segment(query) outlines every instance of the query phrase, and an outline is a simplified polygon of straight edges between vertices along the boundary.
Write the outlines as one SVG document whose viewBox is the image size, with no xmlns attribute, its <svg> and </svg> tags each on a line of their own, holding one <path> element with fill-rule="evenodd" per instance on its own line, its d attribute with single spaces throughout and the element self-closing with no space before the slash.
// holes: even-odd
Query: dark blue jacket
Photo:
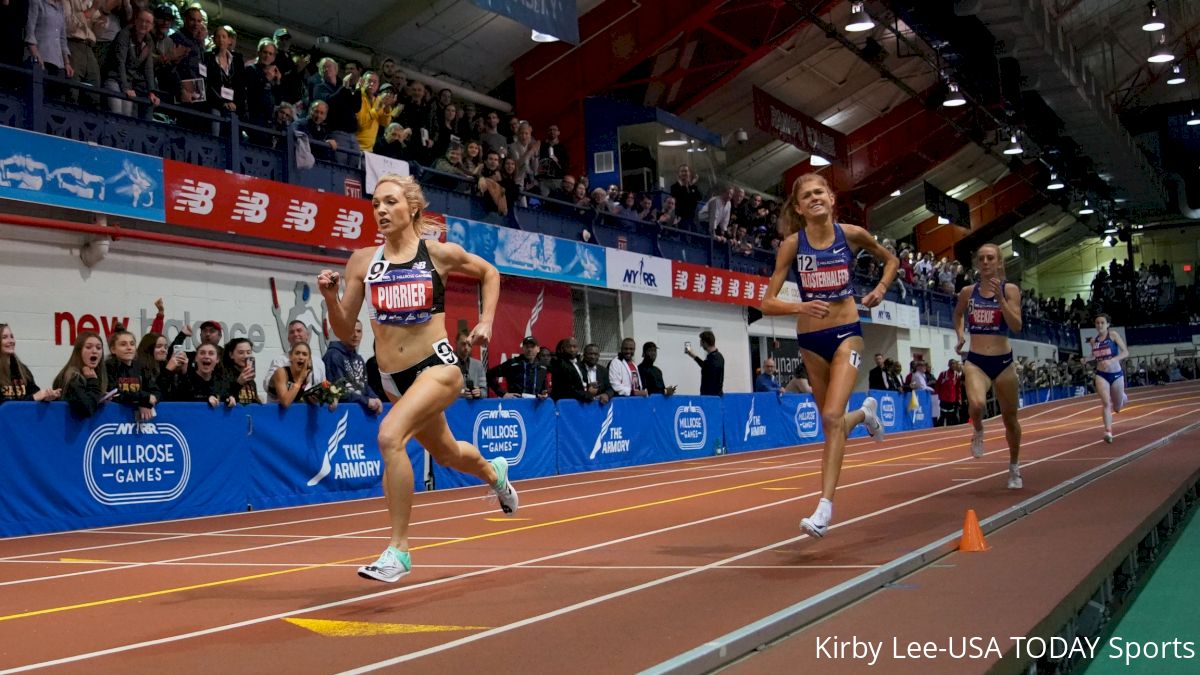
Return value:
<svg viewBox="0 0 1200 675">
<path fill-rule="evenodd" d="M 333 384 L 339 379 L 345 379 L 346 391 L 342 400 L 366 405 L 371 398 L 380 398 L 372 389 L 368 383 L 365 360 L 359 354 L 341 341 L 334 341 L 329 343 L 327 350 L 323 356 L 326 372 L 326 379 Z"/>
</svg>

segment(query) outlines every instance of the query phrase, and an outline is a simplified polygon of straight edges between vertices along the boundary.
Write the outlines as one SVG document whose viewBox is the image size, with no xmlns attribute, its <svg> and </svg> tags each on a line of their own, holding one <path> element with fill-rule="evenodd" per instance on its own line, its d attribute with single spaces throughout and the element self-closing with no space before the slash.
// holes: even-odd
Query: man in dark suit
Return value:
<svg viewBox="0 0 1200 675">
<path fill-rule="evenodd" d="M 613 392 L 609 383 L 607 368 L 599 366 L 599 360 L 600 350 L 598 344 L 592 343 L 585 346 L 583 354 L 582 367 L 583 377 L 586 383 L 587 401 L 596 400 L 602 405 L 606 404 L 612 396 Z"/>
<path fill-rule="evenodd" d="M 643 346 L 643 359 L 638 368 L 644 386 L 649 394 L 660 394 L 668 396 L 675 393 L 676 385 L 665 386 L 664 380 L 661 370 L 654 363 L 657 357 L 657 345 L 653 342 L 646 342 Z"/>
<path fill-rule="evenodd" d="M 578 360 L 578 343 L 574 337 L 568 337 L 560 340 L 556 346 L 555 355 L 550 367 L 550 374 L 552 379 L 551 396 L 555 401 L 567 398 L 583 401 L 589 400 L 584 382 L 583 367 Z"/>
<path fill-rule="evenodd" d="M 869 371 L 869 389 L 876 390 L 883 390 L 888 388 L 885 383 L 884 370 L 883 371 L 884 357 L 882 354 L 877 353 L 874 356 L 876 366 Z"/>
<path fill-rule="evenodd" d="M 535 337 L 527 336 L 522 341 L 522 354 L 513 357 L 487 371 L 488 386 L 497 395 L 506 398 L 546 398 L 548 394 L 546 383 L 547 369 L 537 362 L 539 343 Z M 500 377 L 505 379 L 504 385 L 500 385 Z"/>
</svg>

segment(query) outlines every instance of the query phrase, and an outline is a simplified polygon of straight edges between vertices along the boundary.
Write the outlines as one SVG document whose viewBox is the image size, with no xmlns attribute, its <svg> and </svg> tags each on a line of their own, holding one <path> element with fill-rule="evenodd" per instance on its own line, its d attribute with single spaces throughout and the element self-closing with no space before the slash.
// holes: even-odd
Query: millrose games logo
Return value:
<svg viewBox="0 0 1200 675">
<path fill-rule="evenodd" d="M 594 460 L 598 454 L 623 453 L 628 453 L 630 449 L 630 440 L 623 437 L 623 428 L 619 426 L 612 426 L 614 417 L 615 405 L 609 404 L 607 413 L 588 460 Z"/>
<path fill-rule="evenodd" d="M 128 423 L 106 423 L 94 430 L 88 438 L 83 457 L 85 479 L 90 493 L 98 502 L 109 505 L 154 503 L 175 500 L 187 486 L 191 468 L 190 453 L 185 436 L 175 425 L 164 423 Z"/>
<path fill-rule="evenodd" d="M 815 401 L 811 400 L 804 400 L 797 407 L 794 418 L 796 431 L 798 436 L 803 439 L 815 438 L 819 433 L 819 412 Z"/>
<path fill-rule="evenodd" d="M 674 419 L 675 440 L 679 449 L 687 451 L 704 449 L 707 442 L 707 421 L 704 411 L 700 406 L 690 403 L 677 407 Z"/>
<path fill-rule="evenodd" d="M 880 406 L 879 410 L 880 414 L 880 419 L 885 428 L 891 428 L 895 426 L 897 420 L 896 415 L 896 406 L 892 397 L 888 396 L 883 396 L 879 402 Z"/>
<path fill-rule="evenodd" d="M 382 460 L 370 460 L 365 457 L 365 445 L 361 443 L 341 443 L 347 434 L 349 412 L 345 412 L 329 438 L 320 469 L 306 484 L 310 487 L 314 486 L 332 473 L 335 480 L 351 478 L 376 478 L 382 475 Z M 338 450 L 344 451 L 344 459 L 338 461 Z"/>
<path fill-rule="evenodd" d="M 520 413 L 515 410 L 505 410 L 501 405 L 495 410 L 483 410 L 476 417 L 473 430 L 473 442 L 486 457 L 491 458 L 504 455 L 511 467 L 519 464 L 525 452 L 527 439 L 526 426 Z"/>
<path fill-rule="evenodd" d="M 751 404 L 746 423 L 743 442 L 747 441 L 750 437 L 758 438 L 766 435 L 767 429 L 765 425 L 761 422 L 761 417 L 755 413 L 755 409 L 756 397 L 751 397 Z"/>
</svg>

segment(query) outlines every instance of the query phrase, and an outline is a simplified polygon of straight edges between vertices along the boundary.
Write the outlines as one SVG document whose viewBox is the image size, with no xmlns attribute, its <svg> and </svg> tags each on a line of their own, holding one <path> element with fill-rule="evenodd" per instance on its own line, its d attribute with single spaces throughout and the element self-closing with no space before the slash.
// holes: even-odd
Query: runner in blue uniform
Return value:
<svg viewBox="0 0 1200 675">
<path fill-rule="evenodd" d="M 1091 348 L 1091 355 L 1087 361 L 1095 361 L 1094 385 L 1101 402 L 1104 430 L 1104 440 L 1108 443 L 1113 443 L 1112 424 L 1112 414 L 1120 412 L 1128 400 L 1124 390 L 1125 384 L 1122 362 L 1130 356 L 1125 342 L 1121 335 L 1111 329 L 1111 318 L 1106 314 L 1100 313 L 1093 320 L 1098 334 L 1089 340 Z"/>
<path fill-rule="evenodd" d="M 954 316 L 955 329 L 958 337 L 956 349 L 962 355 L 966 338 L 965 331 L 971 333 L 970 349 L 963 361 L 963 366 L 970 418 L 974 429 L 971 446 L 971 455 L 980 459 L 984 454 L 983 416 L 989 384 L 994 388 L 1005 428 L 1010 456 L 1007 488 L 1018 489 L 1024 487 L 1019 467 L 1019 452 L 1022 432 L 1018 417 L 1018 383 L 1008 331 L 1018 332 L 1022 329 L 1021 292 L 1017 285 L 1004 280 L 1004 263 L 998 246 L 988 243 L 979 248 L 975 256 L 975 263 L 979 276 L 978 282 L 960 290 Z"/>
<path fill-rule="evenodd" d="M 813 514 L 801 520 L 801 528 L 814 537 L 823 537 L 832 519 L 832 503 L 838 483 L 847 435 L 857 424 L 864 424 L 872 437 L 881 442 L 885 431 L 876 413 L 877 401 L 869 396 L 859 410 L 846 411 L 861 361 L 864 344 L 851 279 L 855 254 L 863 248 L 885 263 L 881 281 L 861 299 L 866 308 L 879 305 L 899 266 L 897 257 L 883 248 L 869 232 L 858 226 L 838 223 L 834 219 L 835 196 L 824 176 L 806 173 L 797 179 L 779 217 L 779 226 L 785 237 L 778 250 L 775 269 L 761 305 L 765 315 L 797 315 L 797 337 L 821 418 L 825 436 L 822 464 L 822 495 Z M 777 297 L 794 266 L 800 291 L 800 302 L 786 301 Z"/>
<path fill-rule="evenodd" d="M 391 524 L 391 543 L 376 562 L 359 568 L 360 577 L 393 583 L 411 571 L 408 537 L 414 487 L 413 471 L 405 447 L 414 437 L 439 464 L 478 477 L 493 488 L 505 513 L 511 515 L 518 509 L 517 493 L 508 480 L 508 462 L 502 457 L 487 462 L 474 445 L 453 439 L 444 412 L 458 397 L 464 383 L 454 347 L 447 339 L 444 310 L 444 279 L 452 272 L 479 280 L 482 288 L 482 313 L 470 336 L 472 345 L 489 342 L 499 294 L 499 273 L 492 265 L 456 245 L 422 238 L 422 234 L 441 227 L 435 222 L 421 217 L 427 203 L 418 183 L 412 178 L 385 174 L 374 189 L 372 204 L 379 234 L 386 239 L 382 246 L 356 250 L 347 263 L 345 292 L 338 298 L 339 274 L 326 268 L 316 280 L 328 307 L 330 324 L 339 339 L 349 341 L 364 300 L 368 303 L 368 312 L 375 339 L 375 354 L 385 391 L 394 405 L 379 426 L 378 443 L 385 466 L 383 483 Z"/>
</svg>

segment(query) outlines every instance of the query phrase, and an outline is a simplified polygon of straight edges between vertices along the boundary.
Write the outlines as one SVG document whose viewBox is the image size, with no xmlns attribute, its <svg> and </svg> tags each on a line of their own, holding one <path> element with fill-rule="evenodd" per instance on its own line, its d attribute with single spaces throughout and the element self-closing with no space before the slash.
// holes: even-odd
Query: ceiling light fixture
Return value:
<svg viewBox="0 0 1200 675">
<path fill-rule="evenodd" d="M 959 85 L 951 81 L 947 81 L 948 93 L 943 102 L 943 106 L 948 107 L 957 107 L 965 105 L 967 101 L 960 91 Z"/>
<path fill-rule="evenodd" d="M 946 218 L 942 216 L 938 216 L 937 219 L 937 224 L 941 225 L 945 225 L 950 223 L 949 219 Z"/>
<path fill-rule="evenodd" d="M 1158 44 L 1147 58 L 1147 61 L 1153 63 L 1167 63 L 1175 60 L 1175 56 L 1166 43 L 1166 38 L 1165 33 L 1159 36 Z"/>
<path fill-rule="evenodd" d="M 851 11 L 844 29 L 849 32 L 860 32 L 869 30 L 875 27 L 875 23 L 865 11 L 863 2 L 851 2 Z"/>
<path fill-rule="evenodd" d="M 1059 190 L 1064 188 L 1065 184 L 1058 177 L 1057 172 L 1051 172 L 1050 179 L 1046 189 L 1051 190 Z"/>
<path fill-rule="evenodd" d="M 1078 215 L 1089 215 L 1094 213 L 1095 211 L 1090 205 L 1088 199 L 1084 199 L 1082 207 L 1078 211 Z"/>
<path fill-rule="evenodd" d="M 1193 126 L 1200 125 L 1200 117 L 1198 117 L 1194 109 L 1190 113 L 1189 117 L 1186 122 L 1186 125 Z"/>
<path fill-rule="evenodd" d="M 901 190 L 898 189 L 893 191 L 890 194 L 891 197 L 898 197 L 902 194 Z"/>
<path fill-rule="evenodd" d="M 1178 64 L 1172 65 L 1171 75 L 1167 80 L 1167 85 L 1176 85 L 1184 83 L 1186 79 L 1182 72 L 1182 67 Z"/>
<path fill-rule="evenodd" d="M 560 39 L 552 35 L 539 32 L 536 29 L 532 30 L 531 37 L 532 41 L 540 43 L 549 43 L 556 42 Z"/>
<path fill-rule="evenodd" d="M 1010 141 L 1003 151 L 1003 154 L 1008 155 L 1018 155 L 1023 153 L 1023 149 L 1018 141 L 1017 134 L 1013 133 L 1010 137 Z"/>
<path fill-rule="evenodd" d="M 809 159 L 811 166 L 828 166 L 831 162 L 826 158 L 820 155 L 816 154 L 812 154 Z"/>
<path fill-rule="evenodd" d="M 1148 5 L 1147 17 L 1142 27 L 1142 31 L 1151 32 L 1158 31 L 1165 28 L 1165 24 L 1159 16 L 1155 2 L 1150 2 Z"/>
</svg>

